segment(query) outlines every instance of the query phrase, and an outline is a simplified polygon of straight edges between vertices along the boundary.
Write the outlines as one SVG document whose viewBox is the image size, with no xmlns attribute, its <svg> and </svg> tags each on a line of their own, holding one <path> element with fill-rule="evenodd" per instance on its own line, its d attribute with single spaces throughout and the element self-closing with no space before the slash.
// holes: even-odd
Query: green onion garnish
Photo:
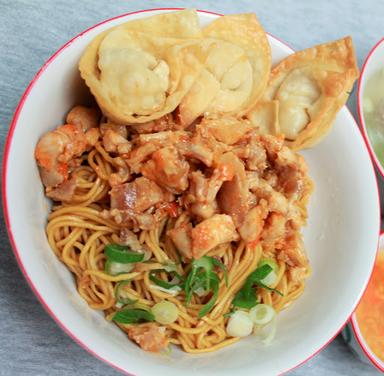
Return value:
<svg viewBox="0 0 384 376">
<path fill-rule="evenodd" d="M 269 291 L 275 292 L 276 293 L 281 296 L 284 296 L 284 294 L 280 291 L 274 288 L 272 288 L 266 285 L 260 281 L 257 281 L 256 283 L 258 286 L 263 288 Z"/>
<path fill-rule="evenodd" d="M 212 257 L 213 266 L 214 265 L 218 267 L 223 271 L 225 283 L 228 288 L 228 275 L 226 267 L 223 263 L 215 258 Z"/>
<path fill-rule="evenodd" d="M 253 283 L 260 280 L 264 279 L 273 269 L 269 264 L 265 264 L 261 266 L 260 266 L 247 277 L 246 283 L 252 284 Z"/>
<path fill-rule="evenodd" d="M 198 313 L 198 318 L 201 318 L 210 312 L 217 300 L 219 292 L 219 285 L 220 281 L 216 274 L 212 272 L 210 276 L 213 293 L 212 296 L 208 302 L 202 307 Z"/>
<path fill-rule="evenodd" d="M 233 306 L 245 309 L 249 309 L 257 305 L 258 303 L 256 296 L 256 293 L 253 289 L 249 294 L 244 288 L 240 289 L 233 299 L 232 304 Z"/>
<path fill-rule="evenodd" d="M 148 322 L 155 321 L 155 317 L 154 316 L 151 312 L 141 309 L 122 309 L 124 310 L 117 311 L 112 318 L 112 320 L 122 324 L 128 324 L 144 322 Z"/>
<path fill-rule="evenodd" d="M 186 293 L 186 304 L 189 304 L 192 297 L 193 292 L 199 287 L 204 287 L 207 292 L 210 288 L 210 279 L 209 277 L 212 272 L 213 266 L 212 258 L 207 256 L 203 256 L 203 257 L 197 260 L 193 259 L 191 263 L 191 270 L 186 280 L 184 285 L 184 289 Z M 199 277 L 197 277 L 197 272 L 200 271 Z M 200 286 L 203 281 L 205 286 Z M 199 285 L 197 288 L 197 284 Z"/>
<path fill-rule="evenodd" d="M 116 285 L 115 290 L 115 297 L 116 301 L 124 305 L 131 305 L 135 304 L 138 300 L 139 299 L 131 299 L 128 295 L 124 290 L 124 287 L 130 284 L 131 280 L 125 280 L 120 282 L 119 281 Z"/>
<path fill-rule="evenodd" d="M 272 259 L 267 258 L 263 259 L 259 262 L 258 267 L 259 268 L 265 265 L 269 265 L 275 273 L 277 273 L 279 269 L 277 263 Z"/>
<path fill-rule="evenodd" d="M 130 247 L 116 244 L 109 244 L 104 247 L 104 252 L 108 259 L 114 262 L 121 263 L 121 264 L 134 263 L 143 261 L 145 256 L 144 253 L 141 253 L 130 251 Z"/>
<path fill-rule="evenodd" d="M 212 295 L 210 299 L 201 309 L 198 314 L 199 318 L 203 317 L 212 309 L 218 298 L 220 281 L 218 275 L 213 271 L 213 267 L 216 266 L 223 270 L 225 282 L 227 285 L 228 280 L 226 267 L 219 261 L 212 257 L 204 256 L 197 260 L 192 260 L 191 269 L 183 285 L 186 295 L 186 304 L 190 303 L 192 296 L 192 294 L 202 290 L 207 292 L 212 290 Z"/>
<path fill-rule="evenodd" d="M 232 305 L 240 308 L 249 309 L 257 305 L 258 303 L 256 296 L 256 288 L 254 285 L 276 292 L 281 295 L 283 294 L 275 289 L 271 288 L 260 282 L 265 278 L 273 271 L 273 267 L 269 263 L 265 263 L 260 266 L 248 276 L 243 286 L 237 293 L 232 301 Z"/>
<path fill-rule="evenodd" d="M 177 284 L 173 284 L 156 277 L 154 272 L 152 271 L 149 276 L 149 279 L 157 285 L 163 288 L 168 290 L 180 286 Z"/>
<path fill-rule="evenodd" d="M 129 273 L 134 268 L 133 264 L 125 264 L 112 261 L 108 259 L 105 264 L 105 268 L 104 269 L 107 274 L 112 275 L 116 275 Z"/>
<path fill-rule="evenodd" d="M 236 310 L 232 309 L 230 311 L 224 314 L 223 315 L 224 318 L 229 318 L 235 311 Z"/>
</svg>

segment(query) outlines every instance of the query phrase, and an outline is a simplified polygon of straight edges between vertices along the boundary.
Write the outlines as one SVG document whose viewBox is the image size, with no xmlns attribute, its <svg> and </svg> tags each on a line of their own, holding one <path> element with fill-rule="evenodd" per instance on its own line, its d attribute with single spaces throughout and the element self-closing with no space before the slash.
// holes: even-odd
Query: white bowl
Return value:
<svg viewBox="0 0 384 376">
<path fill-rule="evenodd" d="M 155 355 L 140 350 L 114 325 L 105 321 L 101 313 L 91 310 L 78 294 L 72 275 L 58 260 L 48 245 L 44 230 L 49 210 L 49 202 L 44 196 L 34 158 L 34 148 L 41 134 L 64 122 L 65 112 L 84 98 L 85 91 L 77 70 L 77 63 L 87 44 L 101 31 L 126 21 L 168 11 L 163 9 L 132 13 L 106 21 L 87 30 L 69 42 L 49 59 L 27 89 L 18 106 L 8 136 L 4 160 L 3 194 L 5 215 L 9 234 L 17 260 L 31 287 L 49 313 L 70 336 L 93 354 L 121 370 L 138 375 L 166 374 L 170 375 L 266 375 L 284 372 L 306 361 L 333 339 L 350 316 L 363 292 L 371 273 L 376 252 L 380 218 L 377 185 L 373 168 L 362 138 L 351 114 L 344 108 L 340 111 L 331 134 L 318 146 L 303 153 L 316 186 L 309 208 L 309 222 L 305 232 L 305 241 L 313 271 L 302 297 L 279 316 L 277 337 L 270 346 L 265 347 L 250 337 L 217 352 L 204 355 L 190 355 L 176 349 L 170 357 Z M 291 49 L 270 35 L 274 64 L 291 53 Z M 218 16 L 201 11 L 199 15 L 203 25 Z"/>
<path fill-rule="evenodd" d="M 370 348 L 360 330 L 359 324 L 355 312 L 351 317 L 351 321 L 350 321 L 352 328 L 353 336 L 351 336 L 349 344 L 356 353 L 361 360 L 366 363 L 370 363 L 377 367 L 381 372 L 384 372 L 384 361 L 378 358 L 376 354 Z M 384 247 L 384 232 L 380 235 L 379 245 L 379 249 L 383 253 Z"/>
<path fill-rule="evenodd" d="M 364 94 L 367 82 L 379 69 L 384 67 L 384 37 L 372 48 L 367 57 L 363 65 L 358 85 L 358 89 L 357 100 L 359 120 L 362 128 L 363 135 L 373 160 L 382 177 L 384 178 L 384 167 L 379 160 L 374 149 L 364 118 L 363 101 Z"/>
</svg>

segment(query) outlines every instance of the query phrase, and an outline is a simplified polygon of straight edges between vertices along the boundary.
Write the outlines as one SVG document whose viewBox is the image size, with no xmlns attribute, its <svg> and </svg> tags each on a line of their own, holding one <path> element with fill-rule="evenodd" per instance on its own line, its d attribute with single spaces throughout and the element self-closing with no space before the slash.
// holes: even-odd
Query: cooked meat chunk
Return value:
<svg viewBox="0 0 384 376">
<path fill-rule="evenodd" d="M 146 324 L 130 326 L 126 330 L 129 338 L 135 341 L 143 350 L 153 352 L 159 352 L 167 348 L 169 344 L 169 340 L 166 335 L 165 328 L 158 325 L 154 323 L 146 323 Z"/>
<path fill-rule="evenodd" d="M 221 214 L 216 214 L 211 217 L 201 222 L 191 230 L 192 246 L 192 254 L 194 258 L 198 259 L 211 250 L 220 244 L 226 243 L 237 240 L 239 237 L 232 219 L 229 215 Z"/>
<path fill-rule="evenodd" d="M 111 193 L 111 209 L 117 209 L 121 211 L 129 211 L 133 213 L 141 213 L 158 203 L 162 202 L 164 199 L 164 195 L 162 189 L 154 182 L 144 177 L 140 177 L 129 183 L 118 185 L 112 188 Z"/>
</svg>

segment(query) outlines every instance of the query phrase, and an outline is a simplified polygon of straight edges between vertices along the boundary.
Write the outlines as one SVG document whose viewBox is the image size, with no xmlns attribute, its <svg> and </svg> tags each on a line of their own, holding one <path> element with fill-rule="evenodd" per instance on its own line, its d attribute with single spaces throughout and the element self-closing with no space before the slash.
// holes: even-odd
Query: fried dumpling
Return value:
<svg viewBox="0 0 384 376">
<path fill-rule="evenodd" d="M 266 90 L 263 96 L 263 101 L 278 101 L 278 125 L 281 133 L 285 135 L 287 145 L 296 150 L 311 147 L 323 139 L 330 129 L 337 112 L 345 103 L 359 73 L 351 38 L 347 37 L 343 39 L 309 48 L 291 55 L 282 61 L 272 70 L 270 79 Z M 252 110 L 248 117 L 252 120 Z"/>
<path fill-rule="evenodd" d="M 116 123 L 124 124 L 135 123 L 142 123 L 157 119 L 174 110 L 191 86 L 200 70 L 198 62 L 188 51 L 189 43 L 179 39 L 159 37 L 144 33 L 117 28 L 107 34 L 95 39 L 87 49 L 80 61 L 79 68 L 82 75 L 105 115 Z"/>
<path fill-rule="evenodd" d="M 248 58 L 242 48 L 232 43 L 216 39 L 203 39 L 200 44 L 196 49 L 194 55 L 201 63 L 204 66 L 195 82 L 180 104 L 179 109 L 179 115 L 180 121 L 183 125 L 187 126 L 205 112 L 209 111 L 211 115 L 219 113 L 230 113 L 236 111 L 250 96 L 252 88 L 252 68 Z"/>
<path fill-rule="evenodd" d="M 249 119 L 254 128 L 260 134 L 265 134 L 276 135 L 280 134 L 279 119 L 279 103 L 276 99 L 271 101 L 262 101 L 258 102 L 254 108 L 246 116 L 246 118 Z"/>
<path fill-rule="evenodd" d="M 252 85 L 251 93 L 246 102 L 241 105 L 240 112 L 244 113 L 255 104 L 262 94 L 268 82 L 271 66 L 271 50 L 266 33 L 254 13 L 244 13 L 225 16 L 220 17 L 211 23 L 203 29 L 203 36 L 211 38 L 215 38 L 230 42 L 237 45 L 243 49 L 248 58 L 251 65 L 252 73 L 251 81 Z M 219 106 L 218 111 L 222 111 L 219 105 L 221 98 L 217 98 L 210 106 L 208 111 L 214 111 L 217 106 Z M 232 82 L 235 78 L 237 73 L 235 69 L 225 79 Z M 222 81 L 224 90 L 228 82 Z M 228 90 L 234 90 L 229 87 Z"/>
<path fill-rule="evenodd" d="M 179 110 L 181 123 L 188 125 L 193 122 L 196 118 L 204 113 L 213 116 L 220 114 L 229 114 L 240 116 L 247 112 L 259 98 L 266 86 L 271 65 L 271 56 L 270 47 L 265 33 L 254 14 L 241 14 L 237 15 L 222 16 L 203 29 L 203 34 L 206 39 L 202 43 L 200 60 L 204 66 L 198 78 L 179 106 Z"/>
<path fill-rule="evenodd" d="M 169 12 L 130 21 L 116 27 L 118 28 L 122 28 L 126 30 L 143 32 L 161 37 L 186 38 L 198 38 L 202 37 L 202 32 L 199 23 L 199 19 L 195 9 L 186 9 L 178 11 Z"/>
<path fill-rule="evenodd" d="M 159 118 L 175 109 L 191 86 L 200 71 L 200 64 L 188 50 L 189 46 L 194 44 L 202 35 L 196 12 L 191 10 L 162 14 L 145 19 L 132 21 L 103 32 L 92 41 L 81 58 L 79 65 L 80 72 L 105 115 L 118 124 L 143 123 Z"/>
</svg>

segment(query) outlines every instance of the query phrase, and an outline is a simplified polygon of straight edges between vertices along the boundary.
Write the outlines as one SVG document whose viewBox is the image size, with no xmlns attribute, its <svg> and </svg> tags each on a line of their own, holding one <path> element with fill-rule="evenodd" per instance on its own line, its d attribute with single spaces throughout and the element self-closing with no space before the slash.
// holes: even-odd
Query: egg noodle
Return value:
<svg viewBox="0 0 384 376">
<path fill-rule="evenodd" d="M 228 337 L 225 329 L 228 318 L 223 315 L 229 312 L 234 294 L 241 288 L 249 274 L 254 271 L 263 255 L 263 251 L 260 245 L 246 246 L 242 241 L 216 248 L 207 255 L 219 258 L 228 270 L 228 289 L 221 281 L 218 299 L 212 311 L 200 320 L 196 315 L 207 300 L 194 295 L 190 304 L 186 307 L 183 293 L 174 297 L 157 289 L 149 280 L 149 272 L 167 261 L 177 262 L 178 258 L 176 249 L 164 234 L 175 225 L 175 219 L 167 218 L 154 230 L 140 232 L 139 239 L 142 244 L 146 244 L 151 253 L 150 263 L 142 264 L 140 270 L 114 276 L 104 273 L 105 259 L 104 248 L 107 244 L 119 242 L 119 231 L 121 227 L 111 220 L 103 218 L 100 214 L 104 209 L 109 209 L 108 193 L 110 189 L 108 179 L 114 168 L 112 159 L 99 143 L 87 156 L 88 166 L 82 167 L 75 172 L 78 180 L 76 192 L 71 201 L 64 204 L 54 206 L 48 220 L 47 233 L 49 243 L 57 256 L 75 275 L 79 293 L 93 309 L 103 310 L 107 318 L 111 318 L 116 309 L 115 290 L 116 282 L 127 280 L 131 281 L 128 291 L 132 298 L 136 298 L 139 304 L 150 307 L 165 298 L 178 306 L 179 314 L 177 321 L 165 327 L 171 343 L 179 345 L 188 353 L 203 353 L 217 350 L 241 339 Z M 300 296 L 304 288 L 304 281 L 310 272 L 308 267 L 301 280 L 293 282 L 288 275 L 287 265 L 283 262 L 276 260 L 279 267 L 278 277 L 273 287 L 280 291 L 282 295 L 263 289 L 258 290 L 258 300 L 272 306 L 277 312 L 286 307 Z M 123 331 L 131 325 L 119 324 Z M 307 197 L 303 201 L 304 210 Z"/>
</svg>

